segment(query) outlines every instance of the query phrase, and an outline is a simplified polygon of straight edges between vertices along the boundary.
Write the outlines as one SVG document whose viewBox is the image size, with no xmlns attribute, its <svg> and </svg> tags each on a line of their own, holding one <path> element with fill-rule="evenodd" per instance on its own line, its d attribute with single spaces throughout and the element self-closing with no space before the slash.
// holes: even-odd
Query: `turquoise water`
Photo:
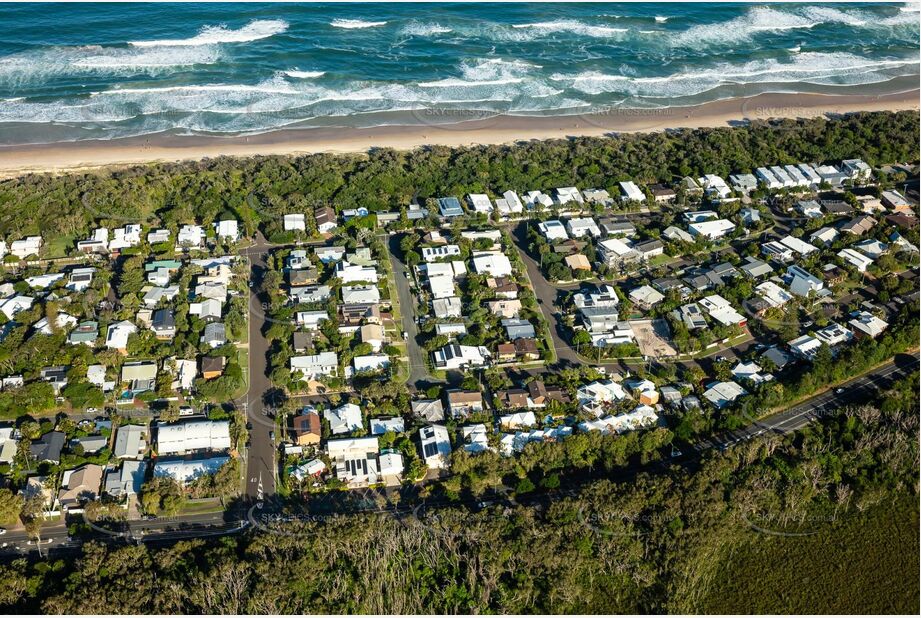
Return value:
<svg viewBox="0 0 921 618">
<path fill-rule="evenodd" d="M 257 133 L 284 127 L 355 126 L 456 121 L 488 114 L 541 115 L 582 114 L 615 108 L 665 108 L 765 92 L 890 93 L 919 87 L 919 33 L 917 5 L 699 4 L 311 4 L 86 4 L 58 5 L 0 4 L 0 144 L 115 138 L 156 133 L 197 134 Z"/>
</svg>

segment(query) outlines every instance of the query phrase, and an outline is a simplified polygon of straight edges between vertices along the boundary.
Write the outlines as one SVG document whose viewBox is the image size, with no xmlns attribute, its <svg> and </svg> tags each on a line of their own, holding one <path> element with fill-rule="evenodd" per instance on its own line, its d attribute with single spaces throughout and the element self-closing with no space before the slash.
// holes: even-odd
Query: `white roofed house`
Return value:
<svg viewBox="0 0 921 618">
<path fill-rule="evenodd" d="M 704 189 L 708 197 L 712 199 L 728 199 L 732 193 L 730 188 L 722 177 L 712 174 L 708 174 L 698 179 L 699 183 Z"/>
<path fill-rule="evenodd" d="M 487 348 L 480 346 L 468 346 L 456 344 L 449 344 L 440 349 L 434 351 L 433 355 L 435 367 L 441 369 L 458 369 L 466 367 L 475 367 L 482 366 L 488 363 L 490 354 Z"/>
<path fill-rule="evenodd" d="M 601 232 L 596 223 L 592 218 L 588 217 L 582 218 L 573 218 L 566 222 L 566 226 L 570 236 L 573 238 L 580 238 L 586 236 L 597 238 L 601 236 Z"/>
<path fill-rule="evenodd" d="M 452 449 L 448 432 L 445 426 L 441 425 L 431 425 L 420 428 L 419 433 L 420 447 L 423 459 L 429 469 L 441 469 L 447 467 L 450 457 Z"/>
<path fill-rule="evenodd" d="M 736 226 L 733 222 L 725 219 L 712 220 L 696 222 L 688 225 L 688 232 L 695 237 L 704 237 L 711 240 L 718 239 L 735 230 Z"/>
<path fill-rule="evenodd" d="M 63 273 L 48 273 L 50 274 L 37 275 L 28 277 L 24 280 L 31 288 L 40 289 L 45 289 L 67 276 Z"/>
<path fill-rule="evenodd" d="M 222 316 L 222 308 L 223 304 L 220 300 L 207 298 L 200 302 L 194 302 L 189 304 L 189 314 L 194 315 L 205 321 L 212 321 L 219 320 Z"/>
<path fill-rule="evenodd" d="M 874 260 L 870 257 L 854 250 L 850 248 L 845 248 L 838 252 L 837 255 L 856 269 L 859 273 L 865 273 Z"/>
<path fill-rule="evenodd" d="M 452 244 L 433 247 L 426 247 L 422 248 L 422 254 L 423 260 L 427 263 L 431 263 L 440 260 L 448 258 L 456 257 L 461 255 L 460 246 L 453 244 Z"/>
<path fill-rule="evenodd" d="M 742 193 L 750 193 L 757 189 L 758 181 L 757 177 L 754 174 L 743 173 L 742 174 L 730 175 L 729 180 L 734 189 Z"/>
<path fill-rule="evenodd" d="M 799 254 L 805 256 L 811 253 L 818 251 L 816 247 L 793 236 L 789 235 L 780 240 L 779 242 Z"/>
<path fill-rule="evenodd" d="M 376 269 L 371 267 L 352 264 L 345 260 L 336 263 L 335 274 L 343 283 L 368 282 L 373 283 L 378 283 L 378 275 Z"/>
<path fill-rule="evenodd" d="M 143 455 L 147 448 L 147 443 L 145 439 L 147 432 L 147 427 L 138 425 L 124 425 L 117 428 L 113 452 L 115 457 L 121 459 L 139 459 Z"/>
<path fill-rule="evenodd" d="M 336 477 L 350 487 L 362 487 L 382 482 L 382 473 L 379 461 L 379 444 L 377 436 L 359 438 L 349 438 L 329 440 L 326 446 L 327 453 L 335 471 Z"/>
<path fill-rule="evenodd" d="M 820 244 L 828 247 L 839 235 L 837 229 L 830 227 L 824 227 L 810 234 L 810 242 L 814 244 Z"/>
<path fill-rule="evenodd" d="M 113 229 L 113 238 L 108 242 L 108 247 L 111 252 L 117 252 L 123 249 L 133 247 L 139 245 L 141 241 L 141 233 L 142 229 L 140 224 L 128 224 L 120 228 Z"/>
<path fill-rule="evenodd" d="M 512 269 L 511 264 L 507 256 L 500 252 L 477 252 L 473 254 L 473 268 L 479 274 L 488 274 L 494 277 L 508 276 L 512 274 Z"/>
<path fill-rule="evenodd" d="M 455 296 L 448 296 L 450 297 L 436 298 L 432 300 L 432 309 L 436 318 L 456 318 L 462 316 L 462 303 L 460 298 Z"/>
<path fill-rule="evenodd" d="M 769 167 L 770 171 L 782 184 L 784 188 L 792 188 L 796 186 L 796 181 L 792 178 L 789 175 L 782 167 L 776 165 Z"/>
<path fill-rule="evenodd" d="M 334 377 L 338 375 L 338 358 L 335 352 L 322 352 L 316 355 L 294 356 L 290 357 L 290 369 L 291 373 L 299 372 L 303 375 L 302 379 L 307 380 L 311 380 L 326 376 Z"/>
<path fill-rule="evenodd" d="M 732 368 L 731 373 L 734 378 L 741 381 L 747 381 L 753 384 L 758 384 L 773 380 L 773 375 L 769 373 L 764 373 L 760 365 L 754 362 L 739 362 Z"/>
<path fill-rule="evenodd" d="M 634 289 L 629 293 L 629 297 L 635 304 L 641 308 L 648 310 L 666 298 L 665 296 L 647 284 Z"/>
<path fill-rule="evenodd" d="M 205 237 L 205 231 L 201 226 L 195 225 L 183 225 L 179 230 L 177 237 L 177 248 L 181 249 L 194 248 L 202 248 Z"/>
<path fill-rule="evenodd" d="M 627 202 L 646 202 L 646 196 L 633 181 L 626 181 L 624 182 L 618 182 L 621 190 L 621 200 Z"/>
<path fill-rule="evenodd" d="M 804 359 L 811 360 L 822 346 L 822 342 L 810 335 L 806 334 L 788 342 L 787 345 L 794 354 Z"/>
<path fill-rule="evenodd" d="M 76 249 L 82 253 L 104 253 L 108 251 L 108 247 L 109 233 L 108 229 L 103 227 L 95 229 L 92 235 L 89 239 L 78 241 L 76 244 Z"/>
<path fill-rule="evenodd" d="M 538 227 L 539 231 L 543 234 L 548 241 L 552 242 L 555 240 L 564 240 L 568 238 L 568 234 L 564 225 L 560 220 L 549 220 L 544 222 L 539 222 Z"/>
<path fill-rule="evenodd" d="M 832 348 L 849 341 L 853 338 L 853 333 L 846 328 L 834 322 L 832 322 L 820 329 L 816 330 L 814 336 L 822 343 Z"/>
<path fill-rule="evenodd" d="M 83 267 L 81 268 L 75 268 L 70 272 L 70 276 L 66 288 L 71 291 L 76 292 L 82 292 L 89 288 L 92 283 L 95 272 L 95 268 L 91 267 Z"/>
<path fill-rule="evenodd" d="M 157 424 L 157 443 L 156 448 L 158 456 L 209 451 L 221 451 L 231 448 L 231 441 L 229 427 L 229 421 L 215 421 L 203 419 L 166 424 Z"/>
<path fill-rule="evenodd" d="M 9 252 L 20 259 L 24 259 L 32 255 L 39 256 L 43 241 L 41 236 L 29 236 L 24 239 L 16 240 L 10 243 Z"/>
<path fill-rule="evenodd" d="M 783 188 L 783 183 L 775 177 L 771 171 L 765 167 L 758 167 L 755 172 L 756 177 L 769 189 L 778 189 Z"/>
<path fill-rule="evenodd" d="M 817 293 L 824 289 L 824 281 L 806 271 L 800 267 L 795 265 L 790 265 L 787 270 L 787 275 L 789 279 L 789 289 L 795 295 L 804 297 L 809 296 L 810 292 Z"/>
<path fill-rule="evenodd" d="M 620 384 L 611 380 L 603 380 L 589 383 L 577 388 L 576 397 L 581 407 L 585 410 L 599 417 L 603 413 L 605 405 L 614 402 L 621 401 L 627 398 L 628 394 Z"/>
<path fill-rule="evenodd" d="M 285 214 L 283 218 L 283 227 L 284 231 L 299 231 L 303 232 L 306 230 L 305 215 L 301 213 L 293 213 L 289 214 Z"/>
<path fill-rule="evenodd" d="M 493 206 L 489 197 L 484 194 L 467 194 L 466 199 L 469 206 L 474 212 L 482 214 L 489 215 L 493 212 Z"/>
<path fill-rule="evenodd" d="M 520 198 L 513 190 L 504 191 L 502 199 L 496 199 L 496 207 L 499 213 L 504 219 L 518 214 L 523 213 L 524 207 Z"/>
<path fill-rule="evenodd" d="M 237 220 L 222 220 L 214 224 L 214 229 L 219 240 L 223 241 L 236 242 L 239 238 L 239 228 Z"/>
<path fill-rule="evenodd" d="M 524 194 L 525 200 L 525 205 L 530 209 L 541 207 L 544 208 L 551 208 L 554 203 L 552 198 L 541 191 L 533 190 Z"/>
<path fill-rule="evenodd" d="M 170 229 L 157 229 L 149 232 L 147 236 L 147 243 L 152 245 L 167 242 L 169 241 L 171 234 Z"/>
<path fill-rule="evenodd" d="M 324 417 L 330 425 L 330 432 L 334 435 L 346 433 L 350 433 L 354 431 L 363 430 L 363 421 L 362 412 L 358 405 L 347 403 L 335 409 L 329 409 L 324 412 Z"/>
<path fill-rule="evenodd" d="M 847 172 L 852 180 L 863 182 L 870 180 L 872 173 L 872 168 L 861 159 L 842 160 L 842 171 Z"/>
<path fill-rule="evenodd" d="M 571 203 L 579 205 L 584 204 L 584 198 L 576 187 L 564 187 L 555 189 L 554 194 L 554 200 L 557 205 L 562 206 Z"/>
<path fill-rule="evenodd" d="M 748 394 L 744 388 L 732 381 L 718 382 L 709 383 L 703 397 L 709 401 L 718 409 L 722 409 L 736 401 L 738 398 Z"/>
<path fill-rule="evenodd" d="M 8 319 L 12 320 L 16 314 L 21 311 L 30 309 L 34 303 L 34 299 L 32 297 L 20 295 L 15 295 L 0 302 L 0 310 L 5 314 Z"/>
<path fill-rule="evenodd" d="M 822 179 L 821 177 L 810 164 L 804 163 L 796 164 L 796 167 L 806 179 L 810 186 L 815 186 L 821 183 Z"/>
<path fill-rule="evenodd" d="M 772 281 L 765 281 L 755 287 L 755 291 L 759 293 L 760 297 L 772 307 L 781 307 L 794 298 L 793 296 Z"/>
<path fill-rule="evenodd" d="M 618 238 L 609 238 L 597 244 L 597 252 L 600 261 L 607 266 L 612 268 L 619 267 L 627 263 L 640 259 L 640 254 L 624 241 Z"/>
<path fill-rule="evenodd" d="M 369 372 L 375 372 L 385 370 L 390 364 L 390 359 L 388 355 L 384 354 L 374 354 L 370 355 L 364 355 L 353 357 L 353 366 L 356 373 Z"/>
<path fill-rule="evenodd" d="M 738 312 L 726 299 L 719 295 L 710 295 L 700 300 L 700 305 L 707 311 L 711 318 L 726 326 L 734 326 L 745 327 L 747 323 L 746 317 Z"/>
<path fill-rule="evenodd" d="M 160 457 L 154 462 L 153 477 L 171 477 L 181 484 L 184 485 L 202 476 L 215 473 L 223 467 L 230 459 L 229 455 L 223 454 L 200 458 L 191 459 L 172 457 Z"/>
<path fill-rule="evenodd" d="M 137 327 L 131 322 L 125 320 L 108 326 L 106 336 L 106 347 L 112 349 L 118 350 L 124 354 L 127 353 L 127 345 L 130 335 L 137 332 Z"/>
</svg>

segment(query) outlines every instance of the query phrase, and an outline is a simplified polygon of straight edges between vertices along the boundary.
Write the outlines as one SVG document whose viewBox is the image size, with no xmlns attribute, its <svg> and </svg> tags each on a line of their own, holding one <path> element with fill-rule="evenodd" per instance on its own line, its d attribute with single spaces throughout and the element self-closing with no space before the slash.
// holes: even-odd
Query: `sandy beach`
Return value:
<svg viewBox="0 0 921 618">
<path fill-rule="evenodd" d="M 365 129 L 344 127 L 289 129 L 248 136 L 225 137 L 160 135 L 121 139 L 0 147 L 0 178 L 9 178 L 31 173 L 81 171 L 154 162 L 171 162 L 228 156 L 293 155 L 325 152 L 357 153 L 383 147 L 406 150 L 429 145 L 460 146 L 510 143 L 527 140 L 596 136 L 618 133 L 661 131 L 669 129 L 729 126 L 773 118 L 803 118 L 835 115 L 860 111 L 919 110 L 919 94 L 917 90 L 882 96 L 798 94 L 763 94 L 747 98 L 724 100 L 692 107 L 594 110 L 591 114 L 547 117 L 497 116 L 452 122 L 434 111 L 413 113 L 411 124 L 381 126 Z"/>
</svg>

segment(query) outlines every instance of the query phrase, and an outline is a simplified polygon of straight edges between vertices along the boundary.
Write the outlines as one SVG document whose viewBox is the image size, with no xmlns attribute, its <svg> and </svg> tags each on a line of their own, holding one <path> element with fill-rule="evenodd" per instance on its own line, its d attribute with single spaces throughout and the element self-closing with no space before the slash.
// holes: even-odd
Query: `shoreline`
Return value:
<svg viewBox="0 0 921 618">
<path fill-rule="evenodd" d="M 434 112 L 414 112 L 416 124 L 384 125 L 367 128 L 334 127 L 281 129 L 250 136 L 185 136 L 162 134 L 107 140 L 91 140 L 33 145 L 0 146 L 0 179 L 9 179 L 33 173 L 62 173 L 87 171 L 152 163 L 200 160 L 222 156 L 245 157 L 264 155 L 299 155 L 321 153 L 363 153 L 375 148 L 406 150 L 427 146 L 451 147 L 507 144 L 521 141 L 603 136 L 616 133 L 654 132 L 672 129 L 732 126 L 773 118 L 804 118 L 836 115 L 864 111 L 919 110 L 919 89 L 905 92 L 885 95 L 761 94 L 750 97 L 721 100 L 694 106 L 651 109 L 613 109 L 600 113 L 560 116 L 495 116 L 450 124 L 438 123 L 425 124 L 424 114 L 445 115 Z"/>
</svg>

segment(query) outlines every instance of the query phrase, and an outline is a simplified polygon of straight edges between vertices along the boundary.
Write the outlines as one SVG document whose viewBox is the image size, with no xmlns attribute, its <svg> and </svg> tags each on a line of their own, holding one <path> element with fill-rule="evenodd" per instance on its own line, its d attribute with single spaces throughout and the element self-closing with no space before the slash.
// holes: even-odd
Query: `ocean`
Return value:
<svg viewBox="0 0 921 618">
<path fill-rule="evenodd" d="M 43 143 L 163 134 L 242 135 L 295 127 L 363 127 L 398 124 L 450 123 L 498 115 L 540 116 L 592 114 L 604 110 L 645 110 L 691 105 L 760 93 L 886 94 L 919 88 L 919 16 L 917 4 L 419 4 L 2 4 L 0 10 L 0 145 Z"/>
</svg>

